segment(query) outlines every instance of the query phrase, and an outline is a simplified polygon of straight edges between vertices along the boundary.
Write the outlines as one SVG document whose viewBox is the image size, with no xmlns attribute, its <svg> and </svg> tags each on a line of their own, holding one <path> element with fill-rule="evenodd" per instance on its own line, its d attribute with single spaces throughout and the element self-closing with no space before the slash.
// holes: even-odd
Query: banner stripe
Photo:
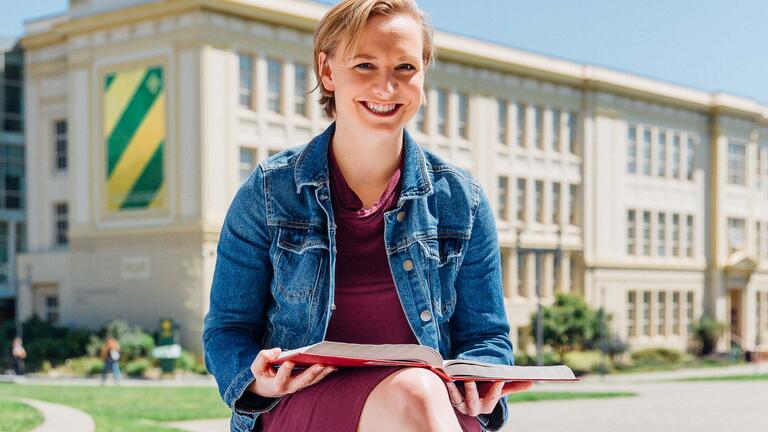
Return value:
<svg viewBox="0 0 768 432">
<path fill-rule="evenodd" d="M 149 162 L 129 194 L 121 206 L 121 209 L 132 208 L 146 208 L 156 195 L 163 183 L 163 156 L 164 142 L 158 146 Z"/>
<path fill-rule="evenodd" d="M 147 113 L 144 120 L 139 126 L 113 170 L 107 181 L 107 187 L 111 202 L 110 208 L 116 208 L 120 206 L 125 198 L 131 190 L 145 167 L 149 162 L 156 149 L 165 138 L 165 95 L 162 91 L 156 101 Z"/>
<path fill-rule="evenodd" d="M 136 92 L 137 88 L 141 83 L 146 72 L 146 69 L 135 69 L 133 70 L 110 74 L 112 83 L 105 91 L 104 118 L 104 136 L 109 137 L 112 133 L 116 123 L 119 119 L 129 102 Z"/>
<path fill-rule="evenodd" d="M 162 70 L 157 68 L 148 69 L 141 84 L 137 89 L 133 97 L 128 104 L 119 120 L 108 138 L 107 149 L 107 177 L 111 177 L 113 171 L 119 160 L 136 131 L 153 104 L 156 98 L 162 92 Z"/>
</svg>

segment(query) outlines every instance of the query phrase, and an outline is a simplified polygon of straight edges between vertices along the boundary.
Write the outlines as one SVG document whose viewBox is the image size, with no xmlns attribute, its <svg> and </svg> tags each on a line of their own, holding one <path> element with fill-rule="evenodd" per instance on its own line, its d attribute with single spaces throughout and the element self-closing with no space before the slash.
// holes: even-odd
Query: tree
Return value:
<svg viewBox="0 0 768 432">
<path fill-rule="evenodd" d="M 579 348 L 592 341 L 595 335 L 595 322 L 598 318 L 596 312 L 589 307 L 581 296 L 560 293 L 556 297 L 555 302 L 550 306 L 542 308 L 543 326 L 543 343 L 549 345 L 557 354 L 561 363 L 565 363 L 565 356 L 567 352 Z M 531 328 L 536 328 L 536 313 L 531 316 Z"/>
<path fill-rule="evenodd" d="M 694 335 L 699 345 L 700 355 L 704 356 L 712 353 L 715 349 L 716 343 L 718 339 L 722 334 L 726 327 L 725 325 L 706 315 L 703 315 L 695 325 L 694 328 Z"/>
</svg>

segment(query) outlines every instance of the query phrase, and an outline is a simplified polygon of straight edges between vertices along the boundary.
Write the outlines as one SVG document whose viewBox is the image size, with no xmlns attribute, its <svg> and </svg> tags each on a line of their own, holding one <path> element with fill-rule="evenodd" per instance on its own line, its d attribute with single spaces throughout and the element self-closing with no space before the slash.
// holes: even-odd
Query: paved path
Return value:
<svg viewBox="0 0 768 432">
<path fill-rule="evenodd" d="M 768 424 L 768 412 L 765 408 L 765 403 L 768 399 L 768 381 L 722 381 L 676 382 L 667 380 L 700 376 L 718 376 L 756 372 L 754 365 L 719 369 L 703 369 L 635 375 L 624 375 L 601 378 L 595 377 L 573 384 L 539 384 L 533 391 L 621 391 L 634 392 L 638 396 L 603 399 L 587 399 L 567 401 L 550 401 L 514 404 L 510 405 L 510 422 L 502 431 L 509 432 L 547 432 L 552 431 L 587 432 L 605 432 L 614 431 L 631 432 L 664 431 L 687 432 L 719 432 L 765 430 Z M 768 364 L 756 371 L 768 373 Z"/>
<path fill-rule="evenodd" d="M 94 422 L 91 416 L 77 409 L 68 406 L 24 398 L 16 398 L 17 400 L 31 406 L 36 409 L 43 415 L 44 419 L 43 424 L 32 431 L 34 432 L 61 432 L 65 431 L 80 432 L 93 432 L 95 428 Z"/>
</svg>

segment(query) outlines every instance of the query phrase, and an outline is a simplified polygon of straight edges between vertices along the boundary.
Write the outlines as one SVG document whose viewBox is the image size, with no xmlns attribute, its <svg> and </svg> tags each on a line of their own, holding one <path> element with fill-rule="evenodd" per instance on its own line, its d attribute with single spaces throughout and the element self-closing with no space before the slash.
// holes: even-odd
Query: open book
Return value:
<svg viewBox="0 0 768 432">
<path fill-rule="evenodd" d="M 324 341 L 319 343 L 296 349 L 282 352 L 271 364 L 278 365 L 288 360 L 299 366 L 306 366 L 314 364 L 322 364 L 340 367 L 403 366 L 428 368 L 446 381 L 578 381 L 568 366 L 514 366 L 500 365 L 468 360 L 444 360 L 438 352 L 430 347 L 412 344 L 377 345 L 355 344 Z"/>
</svg>

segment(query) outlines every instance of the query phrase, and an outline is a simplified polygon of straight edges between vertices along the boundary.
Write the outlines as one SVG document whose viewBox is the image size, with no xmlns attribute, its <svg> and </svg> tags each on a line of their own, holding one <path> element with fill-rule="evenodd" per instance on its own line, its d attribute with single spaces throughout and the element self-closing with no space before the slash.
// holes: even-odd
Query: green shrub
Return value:
<svg viewBox="0 0 768 432">
<path fill-rule="evenodd" d="M 192 371 L 197 363 L 195 358 L 191 352 L 182 350 L 181 354 L 175 361 L 175 368 L 179 370 Z"/>
<path fill-rule="evenodd" d="M 152 366 L 151 360 L 144 358 L 140 358 L 131 361 L 126 364 L 124 368 L 124 371 L 126 375 L 134 377 L 140 377 L 144 375 Z"/>
<path fill-rule="evenodd" d="M 635 366 L 641 365 L 646 366 L 652 366 L 675 365 L 681 363 L 684 354 L 679 351 L 667 348 L 660 347 L 658 348 L 650 348 L 637 351 L 632 353 L 631 357 Z"/>
<path fill-rule="evenodd" d="M 91 334 L 88 330 L 59 326 L 34 316 L 23 323 L 23 342 L 28 355 L 26 361 L 27 372 L 40 371 L 45 361 L 48 369 L 63 364 L 66 359 L 84 355 Z M 15 323 L 9 320 L 0 325 L 0 350 L 4 353 L 10 352 L 11 341 L 15 335 Z M 9 360 L 6 355 L 0 355 L 0 365 L 7 367 Z"/>
<path fill-rule="evenodd" d="M 714 352 L 716 345 L 718 339 L 726 329 L 725 325 L 708 316 L 704 315 L 694 324 L 694 336 L 698 345 L 700 355 L 705 356 Z"/>
<path fill-rule="evenodd" d="M 536 365 L 537 361 L 536 354 L 529 355 L 525 352 L 515 352 L 515 365 L 526 366 Z M 543 351 L 542 357 L 543 365 L 556 365 L 561 364 L 558 360 L 556 354 L 550 351 Z"/>
<path fill-rule="evenodd" d="M 109 336 L 116 338 L 120 344 L 121 354 L 121 363 L 126 363 L 133 360 L 149 356 L 155 345 L 153 336 L 138 326 L 132 326 L 127 321 L 118 319 L 108 323 L 96 334 L 90 336 L 86 349 L 89 356 L 98 357 L 106 338 Z"/>
<path fill-rule="evenodd" d="M 67 364 L 73 373 L 80 376 L 87 376 L 100 374 L 104 365 L 103 361 L 97 357 L 83 356 L 84 357 L 75 358 L 67 360 Z"/>
</svg>

